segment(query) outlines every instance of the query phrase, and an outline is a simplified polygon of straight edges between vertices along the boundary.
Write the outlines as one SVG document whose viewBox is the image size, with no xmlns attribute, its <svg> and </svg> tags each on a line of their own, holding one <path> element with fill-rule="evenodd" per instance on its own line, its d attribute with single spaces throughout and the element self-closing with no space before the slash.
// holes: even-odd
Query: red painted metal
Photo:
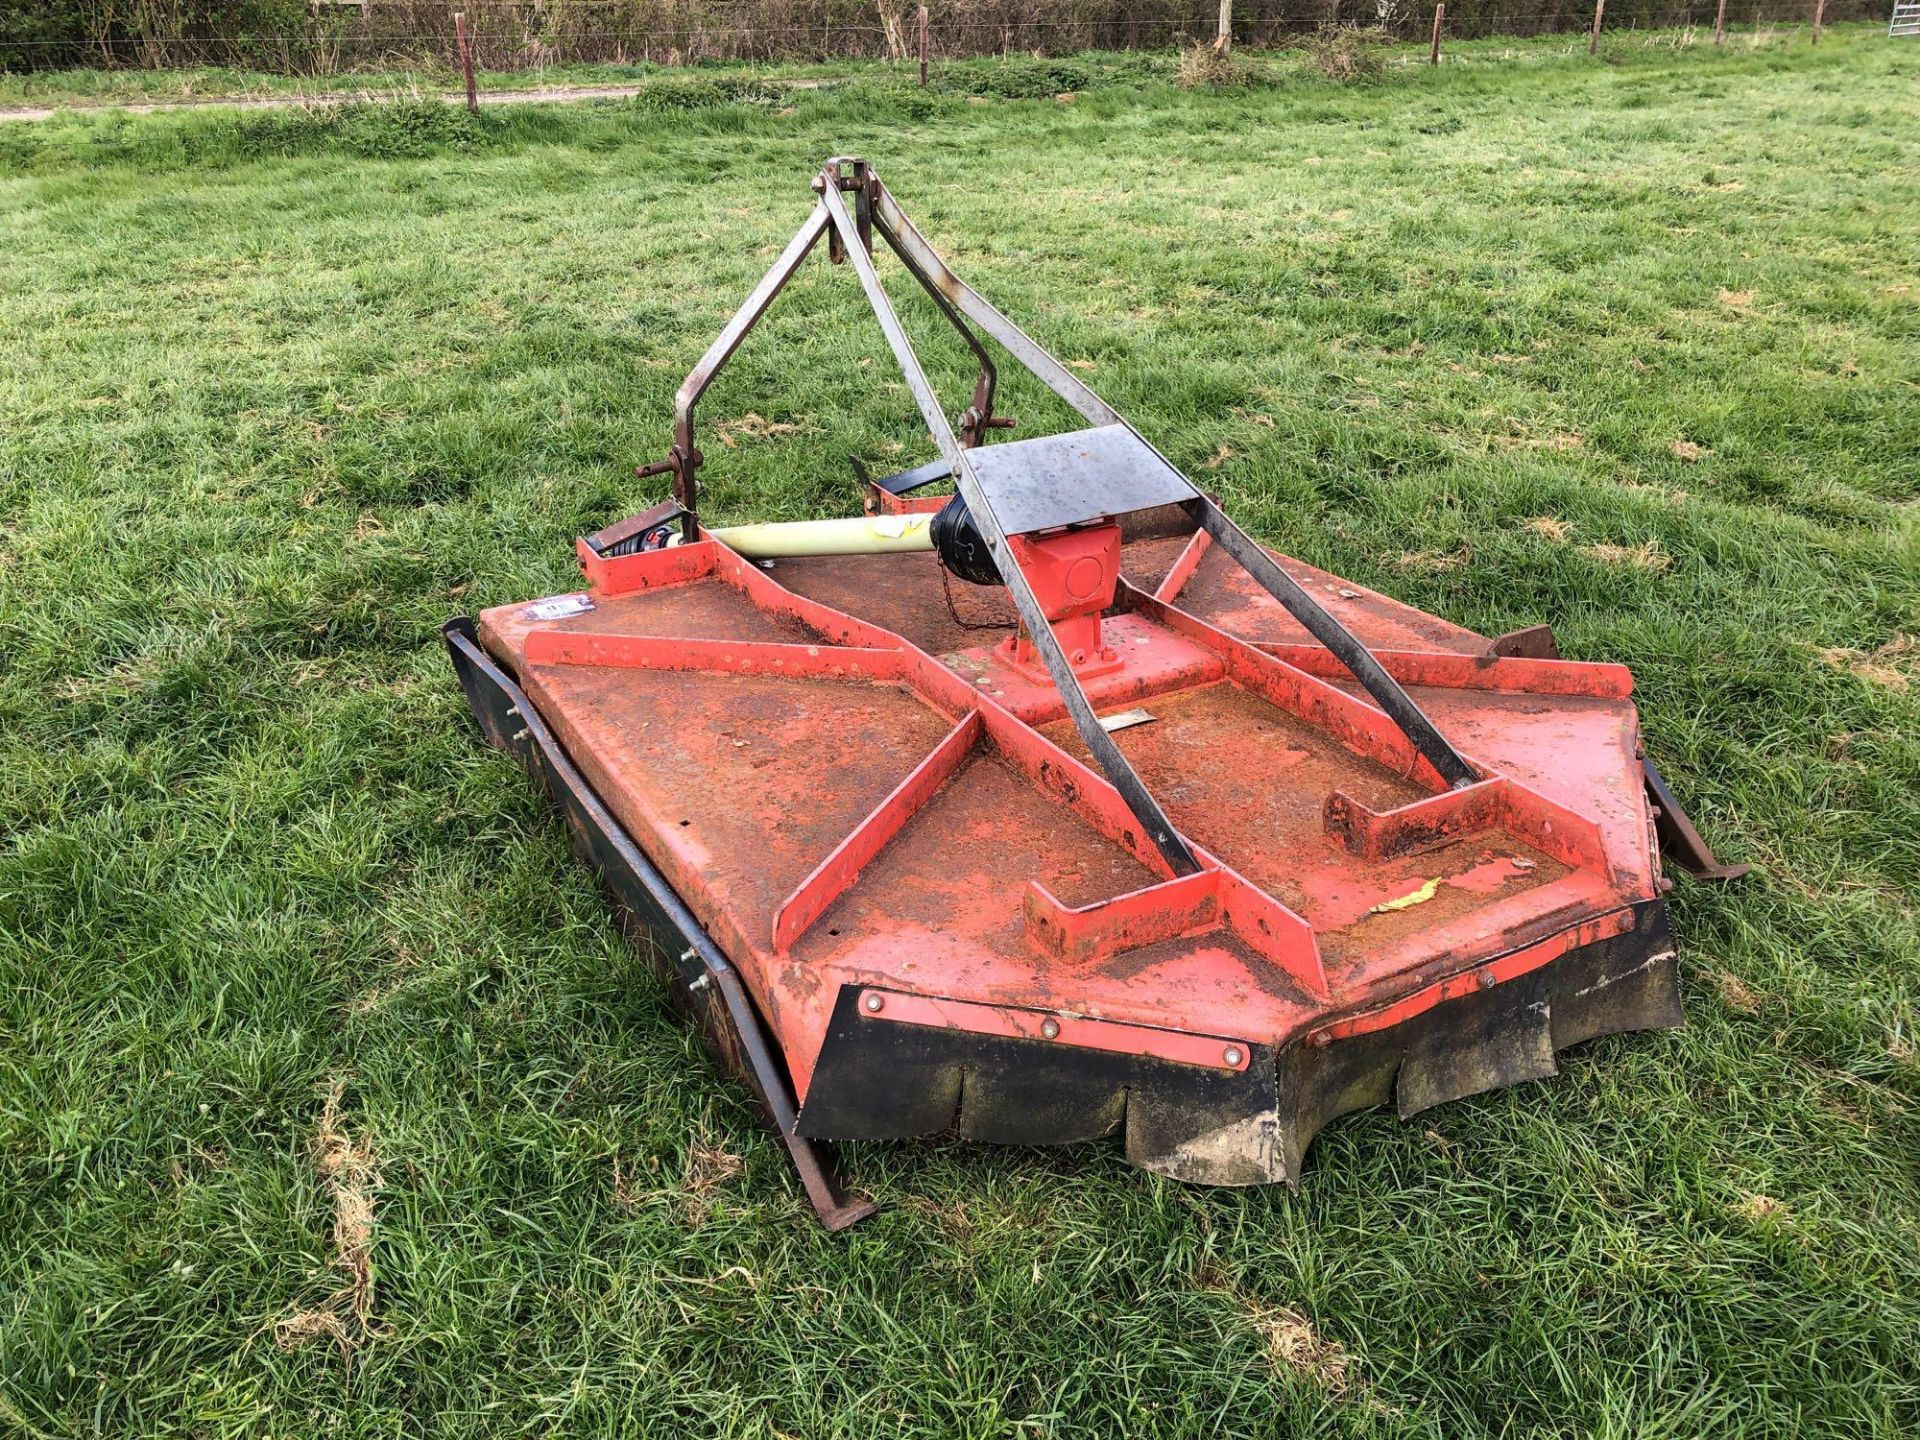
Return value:
<svg viewBox="0 0 1920 1440">
<path fill-rule="evenodd" d="M 776 952 L 787 953 L 806 930 L 953 775 L 982 738 L 983 726 L 979 711 L 970 711 L 925 759 L 820 864 L 783 903 L 774 918 L 773 943 Z"/>
<path fill-rule="evenodd" d="M 876 485 L 869 485 L 863 497 L 864 513 L 875 515 L 913 515 L 934 514 L 944 507 L 950 497 L 945 494 L 930 496 L 913 495 L 896 496 Z"/>
<path fill-rule="evenodd" d="M 1220 870 L 1207 869 L 1081 907 L 1066 907 L 1039 881 L 1029 883 L 1024 909 L 1028 936 L 1039 948 L 1068 962 L 1104 959 L 1120 952 L 1212 930 L 1222 919 Z"/>
<path fill-rule="evenodd" d="M 1016 562 L 1027 575 L 1036 598 L 1073 670 L 1084 682 L 1123 668 L 1122 653 L 1103 638 L 1101 614 L 1111 605 L 1120 574 L 1121 530 L 1117 524 L 1107 523 L 1040 537 L 1013 535 L 1006 541 Z M 1037 684 L 1051 688 L 1052 682 L 1024 627 L 1001 645 L 996 655 Z"/>
<path fill-rule="evenodd" d="M 1164 628 L 1130 615 L 1117 615 L 1101 620 L 1102 643 L 1115 659 L 1077 672 L 1090 702 L 1098 709 L 1123 708 L 1146 696 L 1220 679 L 1226 668 L 1216 656 Z M 1048 724 L 1065 714 L 1062 699 L 1049 678 L 1011 655 L 1012 636 L 994 645 L 976 647 L 942 657 L 946 666 L 969 680 L 1001 706 L 1029 724 Z"/>
<path fill-rule="evenodd" d="M 1153 593 L 1156 600 L 1171 603 L 1194 574 L 1212 544 L 1212 537 L 1205 530 L 1196 530 Z"/>
<path fill-rule="evenodd" d="M 1312 928 L 1300 917 L 1203 852 L 1204 869 L 1145 889 L 1075 908 L 1064 906 L 1038 881 L 1030 883 L 1025 909 L 1028 936 L 1038 948 L 1067 961 L 1099 960 L 1171 940 L 1220 932 L 1280 968 L 1306 992 L 1325 998 L 1326 977 Z"/>
<path fill-rule="evenodd" d="M 643 670 L 695 670 L 750 675 L 788 675 L 823 678 L 899 679 L 907 668 L 901 656 L 893 652 L 843 646 L 627 635 L 574 635 L 548 630 L 534 630 L 525 637 L 525 657 L 528 664 L 590 666 Z"/>
<path fill-rule="evenodd" d="M 712 573 L 718 547 L 712 542 L 697 543 L 670 549 L 613 557 L 601 556 L 582 538 L 576 542 L 576 552 L 584 575 L 595 592 L 607 597 L 689 582 Z"/>
<path fill-rule="evenodd" d="M 1080 1015 L 941 999 L 868 987 L 860 992 L 859 1011 L 870 1023 L 911 1025 L 963 1030 L 976 1034 L 1025 1039 L 1076 1048 L 1152 1057 L 1236 1074 L 1247 1069 L 1253 1049 L 1244 1041 L 1111 1022 Z"/>
<path fill-rule="evenodd" d="M 1327 830 L 1356 856 L 1377 861 L 1417 853 L 1500 827 L 1571 867 L 1607 872 L 1609 862 L 1598 825 L 1505 776 L 1460 789 L 1443 792 L 1386 812 L 1374 811 L 1336 789 L 1326 801 Z"/>
<path fill-rule="evenodd" d="M 1333 685 L 1176 608 L 1128 586 L 1125 597 L 1136 614 L 1194 642 L 1223 659 L 1227 680 L 1324 731 L 1357 755 L 1376 761 L 1431 788 L 1444 788 L 1441 780 L 1404 735 L 1380 710 Z"/>
<path fill-rule="evenodd" d="M 1500 657 L 1490 654 L 1462 655 L 1428 651 L 1375 650 L 1374 655 L 1401 684 L 1548 696 L 1626 699 L 1634 692 L 1631 672 L 1621 665 Z M 1297 669 L 1336 682 L 1349 678 L 1335 657 L 1323 648 L 1311 645 L 1265 642 L 1255 647 Z"/>
<path fill-rule="evenodd" d="M 1526 975 L 1573 949 L 1626 933 L 1633 927 L 1631 913 L 1623 909 L 1587 921 L 1480 966 L 1462 970 L 1398 1000 L 1310 1031 L 1305 1042 L 1315 1047 L 1404 1024 L 1447 1000 L 1461 998 L 1483 989 Z"/>
</svg>

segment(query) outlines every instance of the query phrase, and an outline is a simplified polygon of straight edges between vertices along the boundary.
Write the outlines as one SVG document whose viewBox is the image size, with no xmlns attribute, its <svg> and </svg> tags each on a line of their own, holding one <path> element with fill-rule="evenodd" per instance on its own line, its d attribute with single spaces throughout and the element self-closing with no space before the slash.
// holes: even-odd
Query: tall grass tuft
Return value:
<svg viewBox="0 0 1920 1440">
<path fill-rule="evenodd" d="M 1216 42 L 1191 41 L 1181 47 L 1178 58 L 1177 83 L 1181 89 L 1214 88 L 1247 85 L 1253 77 L 1252 67 Z"/>
<path fill-rule="evenodd" d="M 1339 84 L 1350 84 L 1378 79 L 1384 70 L 1383 49 L 1392 39 L 1383 28 L 1340 25 L 1329 25 L 1308 33 L 1300 43 L 1309 65 L 1327 78 Z"/>
</svg>

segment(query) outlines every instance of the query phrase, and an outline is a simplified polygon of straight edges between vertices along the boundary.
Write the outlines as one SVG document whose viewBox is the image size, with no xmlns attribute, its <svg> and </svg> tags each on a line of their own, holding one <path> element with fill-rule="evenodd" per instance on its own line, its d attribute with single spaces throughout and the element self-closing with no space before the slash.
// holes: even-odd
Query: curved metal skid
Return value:
<svg viewBox="0 0 1920 1440">
<path fill-rule="evenodd" d="M 782 1137 L 818 1217 L 829 1230 L 843 1229 L 873 1214 L 873 1202 L 842 1192 L 828 1157 L 798 1133 L 791 1083 L 735 970 L 678 897 L 585 782 L 519 688 L 479 649 L 471 620 L 461 616 L 443 626 L 443 637 L 469 705 L 489 742 L 510 755 L 539 780 L 564 813 L 576 853 L 599 873 L 628 919 L 648 941 L 648 953 L 671 982 L 679 1003 L 698 1023 L 721 1062 L 748 1082 L 771 1125 Z"/>
</svg>

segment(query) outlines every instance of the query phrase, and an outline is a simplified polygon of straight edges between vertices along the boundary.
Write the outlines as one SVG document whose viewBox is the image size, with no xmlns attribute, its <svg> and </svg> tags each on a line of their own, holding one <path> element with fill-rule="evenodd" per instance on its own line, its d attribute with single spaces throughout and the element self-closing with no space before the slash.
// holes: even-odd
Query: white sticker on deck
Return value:
<svg viewBox="0 0 1920 1440">
<path fill-rule="evenodd" d="M 547 621 L 561 619 L 591 611 L 595 608 L 592 600 L 586 593 L 575 593 L 529 604 L 525 613 L 529 619 Z"/>
</svg>

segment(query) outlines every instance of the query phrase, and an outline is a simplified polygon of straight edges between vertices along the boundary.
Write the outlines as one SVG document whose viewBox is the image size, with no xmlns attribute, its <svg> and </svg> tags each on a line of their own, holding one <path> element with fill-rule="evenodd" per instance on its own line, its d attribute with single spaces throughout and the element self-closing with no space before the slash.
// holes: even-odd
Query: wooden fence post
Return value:
<svg viewBox="0 0 1920 1440">
<path fill-rule="evenodd" d="M 1232 0 L 1220 0 L 1218 16 L 1217 36 L 1214 48 L 1223 55 L 1230 51 L 1232 40 Z"/>
<path fill-rule="evenodd" d="M 1590 37 L 1589 52 L 1590 56 L 1597 55 L 1598 45 L 1602 24 L 1605 0 L 1596 0 L 1593 23 Z"/>
<path fill-rule="evenodd" d="M 456 30 L 456 43 L 465 83 L 467 107 L 470 113 L 477 113 L 478 107 L 471 45 L 465 12 L 456 12 L 454 17 Z"/>
<path fill-rule="evenodd" d="M 1813 21 L 1811 43 L 1818 44 L 1823 24 L 1825 0 L 1816 0 Z"/>
<path fill-rule="evenodd" d="M 1726 11 L 1727 0 L 1719 0 L 1716 22 L 1715 36 L 1713 42 L 1716 48 L 1721 47 L 1723 43 Z"/>
<path fill-rule="evenodd" d="M 929 14 L 927 6 L 921 5 L 918 12 L 918 39 L 919 83 L 922 88 L 927 85 L 928 79 Z"/>
<path fill-rule="evenodd" d="M 1430 64 L 1437 65 L 1440 57 L 1440 44 L 1445 12 L 1444 0 L 1439 0 L 1435 7 L 1432 32 L 1430 55 Z"/>
</svg>

